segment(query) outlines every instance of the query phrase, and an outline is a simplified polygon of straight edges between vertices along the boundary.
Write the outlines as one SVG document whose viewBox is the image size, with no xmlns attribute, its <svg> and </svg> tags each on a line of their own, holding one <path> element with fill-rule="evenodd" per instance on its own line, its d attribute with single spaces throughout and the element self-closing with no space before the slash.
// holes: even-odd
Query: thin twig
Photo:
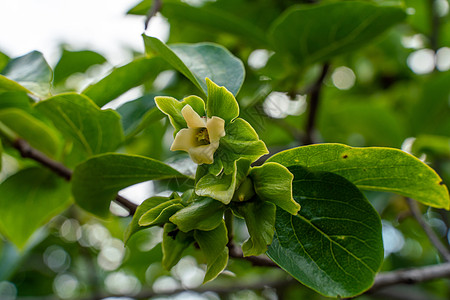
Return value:
<svg viewBox="0 0 450 300">
<path fill-rule="evenodd" d="M 407 197 L 406 200 L 412 214 L 423 229 L 427 236 L 430 241 L 438 251 L 445 261 L 450 262 L 450 253 L 448 249 L 447 249 L 433 230 L 429 225 L 423 218 L 416 201 Z"/>
<path fill-rule="evenodd" d="M 242 250 L 233 243 L 228 243 L 229 252 L 229 256 L 233 258 L 243 259 L 248 261 L 252 263 L 252 265 L 256 266 L 269 267 L 280 267 L 268 258 L 263 256 L 250 256 L 244 257 L 243 254 Z"/>
<path fill-rule="evenodd" d="M 162 6 L 162 1 L 160 0 L 154 0 L 146 16 L 144 27 L 146 31 L 147 29 L 151 19 L 155 16 L 157 12 L 159 12 Z"/>
<path fill-rule="evenodd" d="M 436 52 L 438 50 L 439 46 L 439 42 L 438 40 L 440 32 L 440 18 L 437 12 L 437 8 L 435 6 L 437 1 L 433 0 L 428 0 L 429 7 L 430 11 L 431 32 L 430 33 L 430 45 L 432 49 Z"/>
<path fill-rule="evenodd" d="M 22 157 L 27 158 L 33 159 L 41 164 L 45 167 L 48 168 L 61 177 L 70 182 L 73 172 L 61 163 L 50 158 L 48 156 L 34 148 L 25 140 L 21 138 L 16 138 L 12 143 L 13 147 L 18 150 Z M 117 195 L 114 200 L 128 210 L 131 215 L 136 211 L 137 205 L 125 198 L 121 196 Z"/>
<path fill-rule="evenodd" d="M 309 101 L 308 118 L 307 120 L 305 134 L 303 142 L 305 145 L 315 143 L 316 141 L 314 136 L 315 132 L 315 128 L 317 117 L 318 108 L 319 106 L 321 89 L 329 68 L 329 63 L 325 63 L 322 68 L 321 74 L 317 80 L 313 85 L 311 89 L 311 93 L 309 95 Z"/>
</svg>

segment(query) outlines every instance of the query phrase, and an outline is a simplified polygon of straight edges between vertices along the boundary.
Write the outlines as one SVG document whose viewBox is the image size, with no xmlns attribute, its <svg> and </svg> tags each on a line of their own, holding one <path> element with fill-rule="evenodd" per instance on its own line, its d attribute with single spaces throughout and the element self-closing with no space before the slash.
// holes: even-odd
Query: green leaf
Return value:
<svg viewBox="0 0 450 300">
<path fill-rule="evenodd" d="M 150 209 L 140 217 L 139 222 L 139 226 L 149 226 L 160 225 L 168 222 L 170 217 L 178 211 L 184 207 L 181 203 L 181 198 L 174 199 L 168 200 Z"/>
<path fill-rule="evenodd" d="M 239 107 L 237 102 L 232 93 L 230 93 L 224 86 L 220 87 L 215 83 L 208 78 L 206 78 L 207 88 L 208 92 L 207 105 L 207 109 L 208 117 L 218 116 L 224 120 L 226 124 L 230 123 L 233 120 L 239 116 Z"/>
<path fill-rule="evenodd" d="M 54 69 L 54 85 L 61 83 L 71 75 L 78 72 L 83 73 L 90 67 L 94 65 L 106 63 L 106 59 L 101 55 L 95 52 L 91 51 L 71 51 L 64 49 L 62 54 L 59 60 Z"/>
<path fill-rule="evenodd" d="M 140 226 L 139 223 L 140 218 L 151 209 L 169 200 L 169 197 L 164 197 L 156 196 L 145 200 L 138 206 L 133 216 L 132 220 L 126 229 L 124 233 L 124 241 L 125 245 L 128 242 L 132 235 L 141 230 L 148 228 L 150 226 Z"/>
<path fill-rule="evenodd" d="M 0 73 L 3 70 L 8 63 L 10 59 L 7 55 L 1 52 L 0 53 Z"/>
<path fill-rule="evenodd" d="M 446 136 L 423 135 L 419 135 L 414 141 L 412 145 L 412 152 L 417 156 L 419 156 L 425 153 L 425 154 L 429 155 L 434 158 L 450 158 L 450 137 Z"/>
<path fill-rule="evenodd" d="M 169 220 L 173 223 L 177 225 L 180 230 L 184 232 L 188 232 L 195 229 L 206 231 L 211 230 L 217 227 L 223 219 L 224 205 L 220 202 L 210 198 L 203 198 L 194 201 L 184 208 L 175 213 Z"/>
<path fill-rule="evenodd" d="M 0 92 L 15 91 L 19 91 L 27 93 L 31 93 L 29 90 L 18 83 L 14 81 L 9 79 L 6 77 L 2 75 L 0 75 Z"/>
<path fill-rule="evenodd" d="M 56 175 L 45 169 L 37 168 L 31 168 L 20 171 L 8 178 L 0 184 L 0 210 L 2 213 L 0 220 L 0 226 L 2 233 L 18 247 L 23 248 L 30 237 L 37 229 L 59 213 L 69 205 L 70 201 L 70 185 Z"/>
<path fill-rule="evenodd" d="M 33 110 L 31 104 L 31 100 L 28 96 L 26 92 L 20 91 L 21 92 L 15 91 L 10 91 L 8 92 L 0 92 L 0 110 L 8 108 L 18 108 L 29 113 L 33 114 Z"/>
<path fill-rule="evenodd" d="M 205 105 L 204 101 L 200 98 L 196 96 L 189 96 L 180 101 L 176 99 L 171 97 L 160 96 L 155 98 L 155 102 L 159 110 L 168 116 L 171 123 L 175 130 L 173 135 L 175 136 L 177 132 L 183 128 L 187 128 L 187 124 L 184 118 L 181 113 L 181 111 L 184 106 L 189 104 L 201 117 L 205 115 Z"/>
<path fill-rule="evenodd" d="M 294 174 L 293 192 L 294 199 L 302 205 L 302 209 L 296 217 L 282 210 L 277 210 L 276 233 L 267 253 L 270 258 L 291 275 L 305 285 L 328 297 L 351 297 L 361 293 L 370 287 L 383 261 L 383 249 L 380 217 L 358 188 L 341 176 L 327 172 L 316 172 L 308 170 L 300 166 L 292 166 L 288 169 Z"/>
<path fill-rule="evenodd" d="M 236 189 L 246 177 L 248 173 L 250 166 L 250 161 L 246 159 L 238 159 L 234 164 L 234 169 L 231 174 L 227 174 L 223 173 L 217 176 L 209 173 L 202 177 L 200 179 L 196 184 L 195 193 L 200 196 L 204 196 L 212 198 L 221 202 L 225 204 L 229 204 L 232 199 Z"/>
<path fill-rule="evenodd" d="M 355 148 L 339 144 L 321 144 L 301 147 L 281 152 L 271 157 L 268 161 L 277 162 L 287 167 L 295 165 L 301 165 L 313 171 L 325 171 L 335 173 L 345 178 L 361 189 L 368 190 L 391 192 L 412 198 L 424 204 L 439 208 L 449 209 L 450 201 L 447 188 L 434 170 L 415 157 L 397 149 L 376 147 L 360 148 Z"/>
<path fill-rule="evenodd" d="M 120 117 L 114 110 L 100 110 L 90 99 L 83 95 L 72 93 L 68 93 L 52 97 L 44 101 L 40 102 L 34 107 L 48 117 L 63 134 L 67 138 L 74 142 L 75 146 L 75 151 L 83 153 L 85 158 L 98 154 L 113 151 L 119 146 L 123 139 L 122 128 L 120 122 Z"/>
<path fill-rule="evenodd" d="M 53 74 L 48 64 L 42 54 L 36 50 L 23 56 L 10 60 L 7 66 L 2 71 L 2 75 L 18 83 L 27 89 L 39 96 L 44 97 L 50 94 L 51 83 Z"/>
<path fill-rule="evenodd" d="M 0 122 L 14 132 L 21 138 L 25 140 L 33 147 L 53 158 L 57 157 L 60 152 L 62 144 L 59 136 L 55 129 L 54 129 L 32 115 L 21 109 L 17 108 L 8 108 L 0 110 Z"/>
<path fill-rule="evenodd" d="M 186 233 L 179 230 L 176 225 L 169 223 L 165 223 L 164 228 L 162 246 L 163 255 L 162 264 L 165 269 L 169 270 L 176 265 L 182 256 L 183 251 L 188 248 L 190 244 L 194 242 L 194 237 L 193 239 L 192 233 Z"/>
<path fill-rule="evenodd" d="M 270 202 L 262 201 L 255 196 L 252 201 L 244 202 L 232 207 L 233 211 L 237 213 L 237 215 L 243 217 L 245 220 L 250 237 L 243 243 L 242 248 L 244 256 L 255 256 L 263 254 L 267 251 L 267 247 L 272 241 L 275 229 L 275 224 L 276 208 L 274 204 Z"/>
<path fill-rule="evenodd" d="M 216 152 L 215 156 L 219 158 L 223 164 L 225 173 L 230 174 L 233 170 L 235 161 L 242 157 L 253 162 L 265 154 L 269 153 L 263 141 L 259 139 L 258 135 L 248 122 L 240 118 L 238 118 L 226 126 L 225 131 L 226 135 L 220 139 L 220 146 Z"/>
<path fill-rule="evenodd" d="M 277 51 L 290 54 L 294 61 L 303 66 L 317 62 L 324 61 L 336 55 L 353 51 L 372 41 L 376 37 L 394 25 L 404 20 L 406 15 L 400 7 L 378 6 L 368 3 L 353 1 L 346 1 L 316 5 L 304 5 L 294 6 L 288 10 L 275 21 L 269 33 L 273 45 Z"/>
<path fill-rule="evenodd" d="M 277 163 L 268 162 L 259 167 L 252 168 L 249 175 L 252 180 L 256 194 L 264 201 L 270 201 L 291 214 L 296 215 L 300 209 L 300 205 L 293 199 L 292 192 L 292 186 L 293 176 L 286 167 L 285 167 Z"/>
<path fill-rule="evenodd" d="M 109 211 L 110 201 L 114 199 L 117 193 L 122 189 L 126 187 L 143 181 L 174 178 L 185 178 L 187 177 L 169 166 L 159 161 L 149 158 L 139 156 L 110 153 L 96 156 L 91 158 L 77 166 L 74 171 L 72 178 L 72 190 L 76 203 L 85 210 L 102 217 L 106 217 Z"/>
<path fill-rule="evenodd" d="M 143 35 L 146 51 L 149 54 L 159 55 L 163 58 L 174 68 L 180 72 L 185 76 L 202 92 L 207 96 L 207 86 L 205 78 L 209 78 L 220 86 L 225 86 L 234 96 L 238 93 L 244 79 L 245 74 L 245 70 L 242 62 L 234 56 L 224 47 L 214 44 L 209 43 L 189 44 L 179 44 L 168 46 L 156 38 Z"/>
<path fill-rule="evenodd" d="M 130 89 L 142 84 L 147 80 L 154 78 L 163 70 L 167 69 L 167 64 L 160 58 L 148 58 L 144 57 L 142 58 L 138 58 L 123 66 L 113 69 L 111 73 L 98 82 L 91 85 L 86 88 L 83 93 L 94 101 L 100 107 L 115 99 Z"/>
<path fill-rule="evenodd" d="M 227 229 L 223 220 L 222 221 L 219 226 L 212 230 L 208 231 L 195 230 L 194 237 L 205 257 L 206 258 L 207 268 L 205 276 L 203 283 L 209 282 L 214 279 L 224 270 L 227 265 L 228 261 L 228 247 L 227 249 L 228 238 Z"/>
</svg>

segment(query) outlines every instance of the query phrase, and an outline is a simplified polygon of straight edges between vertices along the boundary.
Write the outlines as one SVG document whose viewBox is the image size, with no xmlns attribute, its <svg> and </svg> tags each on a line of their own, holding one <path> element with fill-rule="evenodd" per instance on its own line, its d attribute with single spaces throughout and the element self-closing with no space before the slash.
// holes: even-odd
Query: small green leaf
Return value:
<svg viewBox="0 0 450 300">
<path fill-rule="evenodd" d="M 217 116 L 225 120 L 226 125 L 233 120 L 239 115 L 239 107 L 237 102 L 233 94 L 228 91 L 225 87 L 219 86 L 208 78 L 206 78 L 207 89 L 208 91 L 207 105 L 207 109 L 208 117 Z"/>
<path fill-rule="evenodd" d="M 206 231 L 216 228 L 223 219 L 224 205 L 218 201 L 210 198 L 202 198 L 191 203 L 186 207 L 180 210 L 173 215 L 169 220 L 173 223 L 177 225 L 180 230 L 184 232 L 188 232 L 195 229 Z"/>
<path fill-rule="evenodd" d="M 232 174 L 227 174 L 223 173 L 217 176 L 209 173 L 204 176 L 200 178 L 196 185 L 195 193 L 200 196 L 204 196 L 212 198 L 221 202 L 225 204 L 229 204 L 232 199 L 236 189 L 245 178 L 247 176 L 250 166 L 250 161 L 246 159 L 238 159 L 234 164 L 234 168 Z"/>
<path fill-rule="evenodd" d="M 296 217 L 282 210 L 277 210 L 276 231 L 274 239 L 267 252 L 268 256 L 281 267 L 305 285 L 328 297 L 352 297 L 368 289 L 372 284 L 375 276 L 383 262 L 383 248 L 380 217 L 358 188 L 341 176 L 327 172 L 314 172 L 300 166 L 292 166 L 288 169 L 294 174 L 293 192 L 294 199 L 302 205 L 302 209 Z"/>
<path fill-rule="evenodd" d="M 191 44 L 179 44 L 168 46 L 156 38 L 143 35 L 146 51 L 149 54 L 159 55 L 163 58 L 174 68 L 180 72 L 185 76 L 202 92 L 207 96 L 207 86 L 205 78 L 209 78 L 220 86 L 225 86 L 234 96 L 238 93 L 244 79 L 245 74 L 245 70 L 242 62 L 223 47 L 218 45 L 209 43 Z"/>
<path fill-rule="evenodd" d="M 102 217 L 108 216 L 110 201 L 114 199 L 117 193 L 122 189 L 126 187 L 143 181 L 176 178 L 185 178 L 187 177 L 169 166 L 159 161 L 149 158 L 139 156 L 110 153 L 96 156 L 91 158 L 77 166 L 74 171 L 72 178 L 72 190 L 76 203 L 85 210 Z"/>
<path fill-rule="evenodd" d="M 0 184 L 0 210 L 2 213 L 0 220 L 0 228 L 3 234 L 19 248 L 23 248 L 30 237 L 37 229 L 70 205 L 70 185 L 63 179 L 45 169 L 39 168 L 32 168 L 22 170 L 8 178 Z"/>
<path fill-rule="evenodd" d="M 237 215 L 243 217 L 245 220 L 250 237 L 243 243 L 242 248 L 244 256 L 255 256 L 263 254 L 267 251 L 267 247 L 272 241 L 275 229 L 275 223 L 276 207 L 272 202 L 262 201 L 255 196 L 252 201 L 247 201 L 233 207 L 233 211 L 237 212 Z"/>
<path fill-rule="evenodd" d="M 55 129 L 54 129 L 42 121 L 36 118 L 32 115 L 21 109 L 17 108 L 8 108 L 0 110 L 0 121 L 19 136 L 27 141 L 32 146 L 53 158 L 57 157 L 60 152 L 62 144 L 59 136 Z"/>
<path fill-rule="evenodd" d="M 169 200 L 169 197 L 162 197 L 156 196 L 145 200 L 138 206 L 133 216 L 132 220 L 126 229 L 124 233 L 124 243 L 126 244 L 131 237 L 133 235 L 137 232 L 144 229 L 150 226 L 140 226 L 139 221 L 142 215 L 143 215 L 151 209 Z"/>
<path fill-rule="evenodd" d="M 205 105 L 204 101 L 200 98 L 196 96 L 189 96 L 180 101 L 174 98 L 170 97 L 158 96 L 160 97 L 155 97 L 155 102 L 159 110 L 168 116 L 171 124 L 175 128 L 174 135 L 175 136 L 177 132 L 183 128 L 187 128 L 187 124 L 184 118 L 181 113 L 181 111 L 184 106 L 189 104 L 201 117 L 205 115 Z"/>
<path fill-rule="evenodd" d="M 142 58 L 138 58 L 123 66 L 113 69 L 111 73 L 98 82 L 91 85 L 84 90 L 83 93 L 94 101 L 100 107 L 115 99 L 130 89 L 142 84 L 147 80 L 154 78 L 162 71 L 167 70 L 167 64 L 160 58 L 148 58 L 144 57 Z"/>
<path fill-rule="evenodd" d="M 295 165 L 301 165 L 313 171 L 325 171 L 335 173 L 345 178 L 361 189 L 368 190 L 391 192 L 412 198 L 424 204 L 439 208 L 449 209 L 450 205 L 449 193 L 441 178 L 437 175 L 435 171 L 418 159 L 407 153 L 397 149 L 377 147 L 355 148 L 339 144 L 320 144 L 295 148 L 281 152 L 271 157 L 268 161 L 277 162 L 287 167 Z"/>
<path fill-rule="evenodd" d="M 209 282 L 214 279 L 224 270 L 227 265 L 228 261 L 228 247 L 227 249 L 228 237 L 227 230 L 223 219 L 219 226 L 212 230 L 208 231 L 195 230 L 194 237 L 205 257 L 206 258 L 207 268 L 205 276 L 203 283 Z"/>
<path fill-rule="evenodd" d="M 10 60 L 7 66 L 2 71 L 2 75 L 16 82 L 37 95 L 41 97 L 48 96 L 50 93 L 51 83 L 53 75 L 51 69 L 42 54 L 36 50 L 23 56 Z"/>
<path fill-rule="evenodd" d="M 268 151 L 263 141 L 259 139 L 258 135 L 249 123 L 241 118 L 238 118 L 226 126 L 225 131 L 225 136 L 220 139 L 220 146 L 216 152 L 215 156 L 221 160 L 223 164 L 225 173 L 229 174 L 233 171 L 234 163 L 237 160 L 242 157 L 254 162 L 263 155 L 268 154 Z"/>
<path fill-rule="evenodd" d="M 278 52 L 289 53 L 295 62 L 302 66 L 329 59 L 334 56 L 354 50 L 372 41 L 376 37 L 394 25 L 404 20 L 406 14 L 401 8 L 389 6 L 378 6 L 368 3 L 353 1 L 346 1 L 316 5 L 302 5 L 294 6 L 289 9 L 274 22 L 270 31 L 270 35 L 273 45 Z"/>
<path fill-rule="evenodd" d="M 114 110 L 100 110 L 90 99 L 83 95 L 72 93 L 68 93 L 52 97 L 44 101 L 39 102 L 35 107 L 39 111 L 49 118 L 62 133 L 67 138 L 75 143 L 75 151 L 84 153 L 84 158 L 97 154 L 114 151 L 123 140 L 122 128 L 120 122 L 120 117 Z"/>
<path fill-rule="evenodd" d="M 181 203 L 181 198 L 174 199 L 168 200 L 150 209 L 140 217 L 139 222 L 139 226 L 149 226 L 160 225 L 168 222 L 170 217 L 178 211 L 184 207 Z"/>
<path fill-rule="evenodd" d="M 106 63 L 106 59 L 98 53 L 91 51 L 71 51 L 64 49 L 62 54 L 59 60 L 54 69 L 54 85 L 61 83 L 71 75 L 75 73 L 79 72 L 83 73 L 90 67 L 94 65 Z"/>
<path fill-rule="evenodd" d="M 287 168 L 277 163 L 272 163 L 268 162 L 259 167 L 252 168 L 249 175 L 252 180 L 256 194 L 264 201 L 270 201 L 291 214 L 296 215 L 300 209 L 300 205 L 293 199 L 292 192 L 292 186 L 293 176 Z"/>
<path fill-rule="evenodd" d="M 162 246 L 163 255 L 162 264 L 165 269 L 169 270 L 176 265 L 182 256 L 183 251 L 190 246 L 190 244 L 194 242 L 193 234 L 180 231 L 175 225 L 170 223 L 165 223 L 164 228 Z"/>
</svg>

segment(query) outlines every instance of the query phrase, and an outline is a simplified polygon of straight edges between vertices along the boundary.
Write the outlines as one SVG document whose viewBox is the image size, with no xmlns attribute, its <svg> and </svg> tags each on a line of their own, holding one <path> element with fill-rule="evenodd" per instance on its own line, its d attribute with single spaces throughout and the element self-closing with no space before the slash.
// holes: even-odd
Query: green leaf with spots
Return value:
<svg viewBox="0 0 450 300">
<path fill-rule="evenodd" d="M 147 54 L 158 55 L 165 59 L 171 66 L 180 72 L 185 76 L 202 92 L 207 96 L 207 84 L 205 78 L 209 78 L 220 86 L 225 86 L 233 95 L 237 94 L 244 80 L 245 70 L 243 63 L 222 46 L 210 43 L 188 44 L 177 44 L 168 46 L 156 38 L 143 35 L 146 50 Z"/>
<path fill-rule="evenodd" d="M 224 205 L 220 202 L 210 198 L 201 198 L 195 200 L 186 207 L 178 211 L 169 219 L 172 223 L 176 224 L 181 231 L 188 232 L 195 229 L 207 231 L 215 228 L 219 225 L 223 218 L 224 209 L 225 209 Z"/>
<path fill-rule="evenodd" d="M 232 206 L 233 211 L 239 216 L 244 218 L 250 237 L 243 243 L 242 248 L 244 256 L 255 256 L 263 254 L 267 251 L 267 247 L 272 241 L 274 234 L 275 228 L 276 207 L 273 203 L 261 200 L 255 197 L 250 201 L 240 203 Z"/>
<path fill-rule="evenodd" d="M 207 90 L 208 90 L 207 107 L 207 113 L 209 117 L 217 116 L 225 120 L 225 124 L 229 123 L 236 118 L 239 114 L 239 107 L 237 102 L 233 94 L 228 91 L 225 87 L 218 85 L 212 81 L 208 78 L 206 78 Z"/>
<path fill-rule="evenodd" d="M 385 6 L 379 6 L 369 3 L 353 1 L 346 1 L 342 2 L 328 3 L 316 5 L 303 5 L 293 6 L 278 18 L 273 24 L 269 34 L 275 49 L 280 53 L 288 53 L 294 61 L 303 66 L 326 60 L 337 55 L 355 50 L 365 45 L 394 25 L 404 20 L 406 16 L 405 12 L 399 7 Z"/>
<path fill-rule="evenodd" d="M 361 189 L 368 190 L 391 192 L 412 198 L 424 204 L 435 207 L 449 209 L 450 203 L 448 190 L 441 179 L 433 169 L 412 155 L 397 149 L 377 147 L 357 148 L 339 144 L 320 144 L 295 148 L 281 152 L 271 157 L 268 161 L 277 162 L 287 167 L 298 165 L 306 167 L 313 171 L 325 171 L 335 173 L 345 178 Z"/>
<path fill-rule="evenodd" d="M 312 171 L 300 166 L 292 166 L 288 168 L 294 174 L 293 191 L 294 199 L 301 204 L 302 208 L 298 215 L 294 216 L 282 210 L 277 210 L 276 231 L 273 241 L 266 254 L 282 268 L 303 284 L 328 297 L 352 297 L 365 291 L 373 284 L 374 278 L 383 261 L 383 248 L 380 217 L 357 187 L 343 177 L 332 173 Z"/>
<path fill-rule="evenodd" d="M 187 248 L 195 241 L 193 237 L 193 233 L 186 233 L 178 229 L 175 224 L 169 223 L 165 223 L 164 228 L 162 245 L 162 249 L 163 255 L 162 264 L 165 269 L 169 270 L 178 263 L 182 256 L 183 251 Z"/>
<path fill-rule="evenodd" d="M 17 86 L 17 83 L 25 88 L 40 97 L 44 97 L 49 96 L 53 74 L 50 67 L 41 52 L 34 51 L 24 55 L 10 60 L 7 66 L 3 69 L 1 74 L 11 80 L 17 82 L 15 83 L 8 82 L 0 79 L 0 91 L 2 85 L 8 86 L 14 90 L 24 90 Z"/>
<path fill-rule="evenodd" d="M 139 156 L 109 153 L 95 156 L 78 165 L 75 169 L 72 178 L 72 192 L 77 204 L 84 209 L 92 213 L 102 217 L 107 217 L 109 211 L 110 201 L 113 200 L 119 191 L 124 188 L 134 184 L 150 180 L 157 180 L 175 178 L 187 179 L 188 177 L 180 173 L 171 167 L 157 160 Z"/>
<path fill-rule="evenodd" d="M 74 143 L 74 151 L 84 154 L 83 159 L 97 154 L 114 151 L 123 140 L 123 134 L 119 116 L 114 110 L 101 110 L 90 99 L 83 95 L 73 93 L 69 93 L 52 97 L 44 101 L 39 102 L 35 107 L 39 111 L 49 118 L 65 137 Z"/>
<path fill-rule="evenodd" d="M 150 58 L 142 57 L 134 60 L 126 65 L 113 69 L 110 74 L 103 78 L 99 81 L 87 87 L 82 93 L 93 100 L 100 107 L 115 99 L 129 90 L 142 84 L 146 81 L 156 78 L 159 73 L 167 69 L 167 63 L 159 57 Z"/>
<path fill-rule="evenodd" d="M 296 215 L 300 209 L 300 205 L 293 199 L 292 192 L 292 186 L 293 176 L 286 167 L 285 167 L 277 163 L 268 162 L 259 167 L 252 168 L 249 175 L 251 177 L 256 194 L 264 201 L 270 201 L 291 214 Z"/>
<path fill-rule="evenodd" d="M 71 203 L 70 184 L 47 169 L 37 168 L 30 168 L 22 170 L 8 178 L 0 184 L 0 210 L 2 213 L 0 220 L 0 229 L 3 234 L 19 248 L 23 248 L 33 233 L 40 227 L 67 207 Z"/>
<path fill-rule="evenodd" d="M 203 283 L 209 282 L 214 279 L 224 270 L 227 265 L 228 261 L 228 247 L 227 249 L 228 238 L 227 229 L 223 220 L 222 221 L 219 226 L 212 230 L 208 231 L 195 230 L 194 237 L 205 257 L 206 258 L 207 268 L 205 276 Z"/>
<path fill-rule="evenodd" d="M 220 145 L 215 155 L 215 161 L 218 157 L 223 165 L 225 173 L 230 174 L 233 170 L 234 166 L 234 162 L 240 158 L 244 158 L 254 162 L 263 155 L 268 154 L 268 151 L 263 141 L 260 140 L 256 132 L 248 122 L 240 118 L 239 117 L 225 127 L 225 136 L 220 139 Z"/>
<path fill-rule="evenodd" d="M 181 113 L 184 106 L 189 105 L 202 117 L 205 115 L 205 105 L 204 101 L 200 98 L 196 96 L 189 96 L 180 101 L 176 99 L 171 97 L 160 96 L 155 98 L 155 102 L 159 110 L 168 116 L 171 124 L 175 128 L 174 135 L 175 136 L 177 132 L 183 128 L 187 128 L 187 124 L 184 118 Z"/>
<path fill-rule="evenodd" d="M 181 202 L 180 198 L 168 200 L 150 209 L 140 217 L 139 222 L 139 226 L 148 226 L 161 225 L 168 222 L 170 217 L 178 211 L 184 208 Z"/>
</svg>

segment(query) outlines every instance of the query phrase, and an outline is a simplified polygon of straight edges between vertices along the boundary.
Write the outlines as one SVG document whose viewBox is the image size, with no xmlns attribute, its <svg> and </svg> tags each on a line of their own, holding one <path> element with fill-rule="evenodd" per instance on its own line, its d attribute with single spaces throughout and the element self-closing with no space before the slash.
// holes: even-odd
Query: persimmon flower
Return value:
<svg viewBox="0 0 450 300">
<path fill-rule="evenodd" d="M 170 149 L 171 151 L 180 150 L 188 152 L 192 160 L 197 164 L 212 164 L 214 160 L 213 156 L 219 145 L 219 141 L 221 137 L 225 136 L 225 122 L 222 118 L 215 116 L 208 118 L 200 117 L 190 105 L 185 105 L 181 111 L 181 113 L 187 124 L 188 128 L 181 129 L 176 135 Z"/>
</svg>

